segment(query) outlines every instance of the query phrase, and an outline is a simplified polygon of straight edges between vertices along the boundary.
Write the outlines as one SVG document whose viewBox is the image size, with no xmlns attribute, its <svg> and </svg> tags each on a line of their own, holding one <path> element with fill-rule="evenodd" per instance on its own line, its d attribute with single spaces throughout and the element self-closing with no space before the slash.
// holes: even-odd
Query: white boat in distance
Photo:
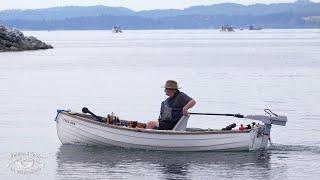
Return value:
<svg viewBox="0 0 320 180">
<path fill-rule="evenodd" d="M 112 29 L 112 33 L 122 33 L 121 27 L 119 26 L 114 26 Z"/>
<path fill-rule="evenodd" d="M 221 25 L 220 32 L 234 32 L 234 28 L 232 26 L 228 25 L 223 25 L 222 27 Z"/>
<path fill-rule="evenodd" d="M 62 110 L 58 110 L 57 116 L 55 118 L 58 136 L 62 144 L 98 145 L 99 146 L 115 146 L 129 148 L 134 148 L 150 150 L 177 151 L 247 151 L 263 149 L 267 147 L 272 124 L 285 126 L 287 119 L 285 116 L 280 116 L 276 115 L 271 112 L 270 116 L 258 115 L 251 115 L 247 116 L 239 115 L 234 115 L 237 117 L 258 120 L 263 122 L 263 125 L 255 125 L 252 129 L 240 130 L 218 130 L 194 128 L 186 128 L 189 117 L 183 116 L 173 130 L 159 130 L 139 128 L 128 125 L 129 121 L 121 120 L 115 121 L 116 123 L 103 122 L 97 121 L 98 116 L 85 114 Z M 107 118 L 102 119 L 107 120 Z"/>
</svg>

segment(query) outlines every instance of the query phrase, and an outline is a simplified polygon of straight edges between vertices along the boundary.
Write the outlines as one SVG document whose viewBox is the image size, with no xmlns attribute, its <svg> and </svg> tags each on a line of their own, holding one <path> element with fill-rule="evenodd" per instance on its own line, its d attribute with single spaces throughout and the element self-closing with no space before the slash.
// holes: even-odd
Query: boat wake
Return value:
<svg viewBox="0 0 320 180">
<path fill-rule="evenodd" d="M 295 151 L 302 152 L 306 152 L 319 153 L 320 155 L 320 146 L 314 146 L 298 145 L 288 145 L 278 144 L 274 144 L 270 146 L 269 146 L 267 150 L 272 151 L 282 151 L 287 152 L 292 151 L 297 152 Z"/>
</svg>

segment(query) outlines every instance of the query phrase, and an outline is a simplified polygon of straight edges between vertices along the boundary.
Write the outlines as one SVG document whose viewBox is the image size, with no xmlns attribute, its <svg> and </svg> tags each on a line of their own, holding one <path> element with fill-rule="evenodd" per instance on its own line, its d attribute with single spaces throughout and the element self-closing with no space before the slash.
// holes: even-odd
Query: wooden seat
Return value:
<svg viewBox="0 0 320 180">
<path fill-rule="evenodd" d="M 186 131 L 187 127 L 188 120 L 190 116 L 182 116 L 180 120 L 178 122 L 174 127 L 172 130 L 175 131 Z"/>
</svg>

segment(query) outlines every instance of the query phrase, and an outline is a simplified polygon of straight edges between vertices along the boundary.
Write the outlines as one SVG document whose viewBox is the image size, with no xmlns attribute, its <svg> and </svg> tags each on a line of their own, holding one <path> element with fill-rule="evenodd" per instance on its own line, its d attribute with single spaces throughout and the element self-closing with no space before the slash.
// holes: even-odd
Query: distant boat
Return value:
<svg viewBox="0 0 320 180">
<path fill-rule="evenodd" d="M 220 32 L 234 32 L 234 30 L 232 26 L 228 25 L 224 25 L 220 28 Z"/>
<path fill-rule="evenodd" d="M 119 26 L 114 26 L 112 29 L 112 33 L 122 33 L 121 27 Z"/>
<path fill-rule="evenodd" d="M 249 30 L 261 30 L 263 29 L 259 26 L 251 25 L 249 26 Z"/>
</svg>

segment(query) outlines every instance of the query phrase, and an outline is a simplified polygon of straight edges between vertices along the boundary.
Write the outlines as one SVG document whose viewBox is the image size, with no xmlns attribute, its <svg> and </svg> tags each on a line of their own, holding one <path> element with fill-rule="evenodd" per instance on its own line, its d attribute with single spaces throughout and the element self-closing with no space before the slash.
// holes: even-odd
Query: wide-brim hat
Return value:
<svg viewBox="0 0 320 180">
<path fill-rule="evenodd" d="M 178 83 L 174 80 L 167 80 L 164 87 L 162 88 L 171 89 L 175 89 L 176 90 L 181 88 L 179 86 L 178 88 Z"/>
</svg>

